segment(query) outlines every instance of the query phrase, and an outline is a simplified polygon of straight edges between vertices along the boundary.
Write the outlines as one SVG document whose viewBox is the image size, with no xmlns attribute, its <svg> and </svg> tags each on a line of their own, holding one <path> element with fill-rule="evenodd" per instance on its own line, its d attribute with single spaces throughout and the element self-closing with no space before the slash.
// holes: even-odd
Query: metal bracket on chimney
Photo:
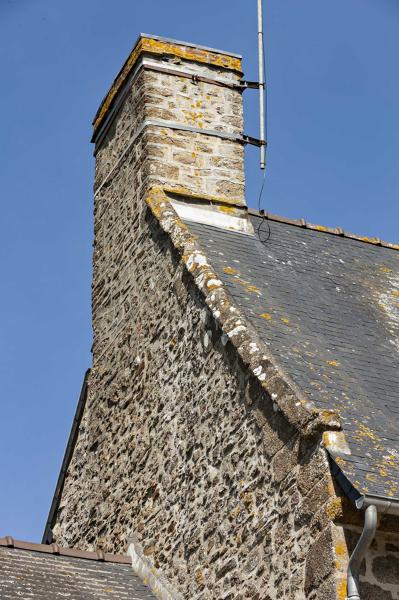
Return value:
<svg viewBox="0 0 399 600">
<path fill-rule="evenodd" d="M 258 146 L 264 142 L 248 136 L 244 136 L 211 130 L 203 129 L 181 124 L 168 121 L 147 119 L 143 122 L 133 135 L 130 141 L 119 158 L 105 177 L 100 185 L 95 191 L 94 198 L 98 195 L 103 187 L 107 182 L 117 168 L 123 161 L 126 157 L 128 152 L 138 138 L 146 127 L 150 126 L 191 132 L 200 134 L 229 140 L 237 143 L 246 144 L 250 144 Z M 94 152 L 95 155 L 100 145 L 97 145 Z"/>
<path fill-rule="evenodd" d="M 91 141 L 96 143 L 96 152 L 101 144 L 128 92 L 133 81 L 142 70 L 149 70 L 185 78 L 190 79 L 193 84 L 204 83 L 209 83 L 215 85 L 232 89 L 236 89 L 244 91 L 246 89 L 258 89 L 260 85 L 256 82 L 243 80 L 239 81 L 233 81 L 229 79 L 220 77 L 206 77 L 193 72 L 185 65 L 183 69 L 178 63 L 165 62 L 163 66 L 147 58 L 142 58 L 139 63 L 129 77 L 124 86 L 120 91 L 117 99 L 104 122 L 94 134 Z M 253 143 L 254 138 L 249 138 L 249 136 L 242 136 L 249 139 L 243 139 L 243 143 Z"/>
<path fill-rule="evenodd" d="M 151 126 L 176 130 L 185 131 L 228 140 L 246 145 L 247 144 L 254 145 L 259 147 L 265 143 L 258 139 L 248 135 L 242 135 L 214 130 L 195 127 L 165 120 L 160 120 L 146 119 L 135 133 L 131 142 L 129 145 L 136 139 L 147 126 Z M 100 146 L 100 144 L 102 137 L 97 144 L 94 151 L 95 156 Z"/>
</svg>

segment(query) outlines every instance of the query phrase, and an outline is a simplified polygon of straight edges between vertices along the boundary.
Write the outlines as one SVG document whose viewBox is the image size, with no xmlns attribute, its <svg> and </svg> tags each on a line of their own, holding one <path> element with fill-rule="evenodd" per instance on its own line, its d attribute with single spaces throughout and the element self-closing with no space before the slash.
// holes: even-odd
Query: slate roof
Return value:
<svg viewBox="0 0 399 600">
<path fill-rule="evenodd" d="M 47 546 L 22 542 L 15 542 L 10 538 L 0 538 L 0 599 L 5 600 L 23 599 L 36 600 L 54 600 L 68 598 L 68 600 L 157 600 L 154 596 L 133 573 L 130 559 L 124 556 L 95 554 L 68 549 L 61 549 L 56 546 Z M 59 555 L 52 553 L 59 550 Z"/>
<path fill-rule="evenodd" d="M 363 241 L 346 237 L 342 231 L 334 230 L 335 235 L 309 227 L 303 222 L 291 223 L 279 218 L 263 218 L 257 213 L 250 211 L 255 232 L 253 236 L 192 222 L 188 223 L 191 231 L 196 235 L 212 266 L 229 291 L 247 319 L 251 322 L 282 368 L 317 407 L 339 410 L 351 454 L 333 457 L 346 477 L 359 493 L 393 497 L 399 497 L 399 252 L 375 239 Z"/>
</svg>

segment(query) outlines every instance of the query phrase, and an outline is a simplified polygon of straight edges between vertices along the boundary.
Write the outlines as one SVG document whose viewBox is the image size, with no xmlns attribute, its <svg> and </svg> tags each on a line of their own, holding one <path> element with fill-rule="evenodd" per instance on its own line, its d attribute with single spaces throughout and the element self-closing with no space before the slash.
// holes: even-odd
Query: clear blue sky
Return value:
<svg viewBox="0 0 399 600">
<path fill-rule="evenodd" d="M 246 78 L 256 80 L 256 0 L 148 0 L 144 2 L 125 0 L 0 0 L 1 112 L 1 213 L 0 376 L 1 396 L 0 475 L 0 534 L 36 541 L 41 537 L 85 370 L 91 363 L 90 283 L 91 271 L 93 160 L 90 140 L 92 116 L 140 31 L 176 38 L 243 53 Z M 399 114 L 399 5 L 397 0 L 266 0 L 266 49 L 269 90 L 269 163 L 264 205 L 271 212 L 393 240 L 399 241 Z M 248 205 L 255 206 L 261 180 L 257 165 L 257 151 L 247 150 Z M 246 133 L 258 134 L 256 92 L 246 92 Z"/>
</svg>

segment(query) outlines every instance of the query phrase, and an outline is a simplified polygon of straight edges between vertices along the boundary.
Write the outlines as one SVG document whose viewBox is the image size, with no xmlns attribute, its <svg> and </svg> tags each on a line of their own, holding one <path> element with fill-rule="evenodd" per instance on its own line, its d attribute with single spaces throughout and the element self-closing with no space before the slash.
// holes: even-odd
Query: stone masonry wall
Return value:
<svg viewBox="0 0 399 600">
<path fill-rule="evenodd" d="M 96 197 L 93 296 L 93 361 L 87 403 L 53 531 L 55 540 L 61 544 L 89 549 L 99 546 L 108 551 L 126 552 L 129 535 L 135 534 L 155 568 L 187 599 L 329 600 L 342 597 L 342 583 L 336 572 L 336 533 L 328 517 L 332 488 L 326 456 L 317 438 L 304 438 L 285 418 L 249 370 L 244 367 L 231 343 L 225 341 L 201 294 L 169 239 L 143 201 L 145 190 L 152 186 L 188 187 L 191 191 L 231 196 L 243 194 L 241 145 L 198 134 L 148 128 L 143 132 L 122 163 Z M 161 82 L 158 74 L 141 73 L 97 155 L 96 190 L 121 155 L 144 114 L 156 104 L 146 104 L 152 93 L 145 88 Z M 224 88 L 220 94 L 210 110 L 209 122 L 222 116 L 227 101 Z M 169 109 L 173 114 L 176 98 L 188 83 L 172 77 Z M 227 125 L 239 128 L 238 121 Z"/>
</svg>

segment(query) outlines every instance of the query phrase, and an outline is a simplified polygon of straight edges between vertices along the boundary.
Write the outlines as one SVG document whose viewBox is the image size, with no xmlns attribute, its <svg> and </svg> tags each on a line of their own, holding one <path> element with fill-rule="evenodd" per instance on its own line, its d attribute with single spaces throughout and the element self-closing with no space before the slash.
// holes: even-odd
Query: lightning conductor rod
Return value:
<svg viewBox="0 0 399 600">
<path fill-rule="evenodd" d="M 260 119 L 260 139 L 261 143 L 260 150 L 260 168 L 264 171 L 266 164 L 266 150 L 265 127 L 265 75 L 264 52 L 264 41 L 263 18 L 263 0 L 258 0 L 258 43 L 259 65 L 259 97 Z"/>
</svg>

